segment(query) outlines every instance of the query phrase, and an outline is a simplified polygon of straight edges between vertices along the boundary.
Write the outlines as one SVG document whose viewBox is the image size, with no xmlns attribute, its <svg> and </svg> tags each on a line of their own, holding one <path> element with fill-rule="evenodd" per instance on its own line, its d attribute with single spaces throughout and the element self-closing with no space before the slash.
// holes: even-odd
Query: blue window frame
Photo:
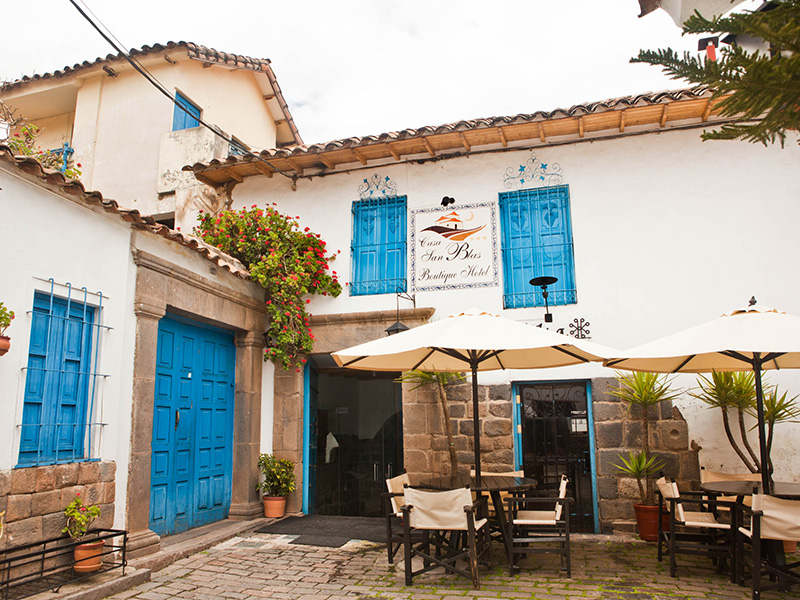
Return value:
<svg viewBox="0 0 800 600">
<path fill-rule="evenodd" d="M 83 302 L 62 299 L 50 294 L 36 292 L 33 305 L 29 353 L 20 439 L 19 465 L 23 466 L 83 460 L 86 441 L 87 416 L 90 411 L 89 402 L 95 376 L 92 372 L 92 337 L 95 309 Z"/>
<path fill-rule="evenodd" d="M 574 270 L 574 260 L 568 186 L 549 187 L 501 193 L 499 198 L 502 232 L 502 251 L 504 282 L 504 308 L 515 308 L 545 305 L 540 289 L 536 289 L 528 283 L 532 278 L 542 276 L 554 276 L 559 281 L 548 288 L 550 305 L 575 304 L 577 300 Z"/>
<path fill-rule="evenodd" d="M 366 295 L 394 293 L 398 290 L 406 291 L 406 196 L 400 196 L 389 198 L 379 198 L 352 202 L 353 228 L 351 249 L 352 263 L 350 289 L 351 295 Z"/>
<path fill-rule="evenodd" d="M 173 125 L 171 130 L 176 131 L 191 128 L 199 126 L 199 120 L 201 116 L 201 109 L 189 100 L 179 92 L 176 92 L 175 96 L 177 103 L 174 107 Z M 186 110 L 181 110 L 182 105 Z"/>
</svg>

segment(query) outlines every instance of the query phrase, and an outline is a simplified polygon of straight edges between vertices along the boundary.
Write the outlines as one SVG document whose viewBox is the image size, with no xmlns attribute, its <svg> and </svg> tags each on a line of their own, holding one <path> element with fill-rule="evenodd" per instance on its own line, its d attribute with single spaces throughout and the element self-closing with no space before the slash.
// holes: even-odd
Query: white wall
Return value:
<svg viewBox="0 0 800 600">
<path fill-rule="evenodd" d="M 797 167 L 800 150 L 792 139 L 784 149 L 737 142 L 700 142 L 698 130 L 666 132 L 538 149 L 534 153 L 545 164 L 559 163 L 570 192 L 578 304 L 551 308 L 554 318 L 553 328 L 566 327 L 575 317 L 587 319 L 594 342 L 625 349 L 712 319 L 745 303 L 754 294 L 761 303 L 800 315 L 800 282 L 786 265 L 800 250 L 795 230 L 800 214 L 800 171 Z M 343 252 L 333 265 L 344 284 L 350 276 L 351 202 L 359 199 L 358 186 L 375 173 L 394 180 L 399 195 L 407 195 L 409 209 L 438 206 L 444 195 L 457 199 L 455 206 L 480 202 L 497 202 L 506 169 L 516 169 L 530 157 L 530 151 L 506 151 L 428 163 L 370 168 L 298 182 L 294 193 L 284 178 L 250 177 L 234 189 L 234 207 L 276 202 L 281 210 L 322 235 L 330 250 Z M 456 291 L 418 292 L 416 306 L 434 306 L 437 319 L 472 306 L 538 325 L 544 312 L 542 308 L 502 310 L 502 270 L 499 287 Z M 690 435 L 702 445 L 701 463 L 717 469 L 722 461 L 742 471 L 720 434 L 719 415 L 685 396 L 678 404 L 690 423 Z M 346 290 L 339 298 L 314 298 L 308 308 L 318 314 L 395 309 L 394 295 L 349 297 Z M 595 365 L 555 370 L 481 374 L 482 383 L 614 375 L 609 370 Z M 788 457 L 800 455 L 800 425 L 783 425 L 773 451 L 779 477 L 790 478 Z M 769 379 L 784 382 L 792 394 L 800 394 L 800 377 L 795 373 L 782 373 Z M 680 378 L 679 385 L 692 386 L 693 378 Z"/>
<path fill-rule="evenodd" d="M 112 328 L 101 335 L 97 371 L 108 376 L 99 382 L 94 405 L 100 408 L 96 420 L 107 424 L 102 429 L 98 458 L 116 461 L 117 525 L 122 522 L 130 429 L 132 374 L 135 325 L 132 300 L 135 272 L 129 248 L 129 226 L 117 216 L 95 212 L 84 205 L 79 205 L 0 167 L 0 212 L 3 216 L 4 249 L 0 256 L 0 299 L 18 315 L 7 332 L 12 338 L 12 348 L 0 361 L 0 401 L 4 416 L 0 421 L 0 469 L 10 469 L 16 464 L 19 450 L 19 431 L 22 415 L 33 296 L 36 290 L 49 291 L 48 279 L 53 278 L 57 284 L 71 283 L 74 288 L 86 287 L 89 292 L 103 292 L 101 323 Z M 67 291 L 63 285 L 55 286 L 54 294 L 64 297 Z M 97 295 L 88 297 L 88 303 L 97 304 Z"/>
</svg>

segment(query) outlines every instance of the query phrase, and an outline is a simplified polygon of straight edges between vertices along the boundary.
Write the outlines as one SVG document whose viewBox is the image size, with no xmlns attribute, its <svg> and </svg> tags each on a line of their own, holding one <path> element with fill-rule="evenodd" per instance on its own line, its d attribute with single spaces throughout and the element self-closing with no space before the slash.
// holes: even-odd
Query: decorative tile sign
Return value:
<svg viewBox="0 0 800 600">
<path fill-rule="evenodd" d="M 413 291 L 430 291 L 498 286 L 498 274 L 496 205 L 491 203 L 411 210 L 411 287 Z"/>
</svg>

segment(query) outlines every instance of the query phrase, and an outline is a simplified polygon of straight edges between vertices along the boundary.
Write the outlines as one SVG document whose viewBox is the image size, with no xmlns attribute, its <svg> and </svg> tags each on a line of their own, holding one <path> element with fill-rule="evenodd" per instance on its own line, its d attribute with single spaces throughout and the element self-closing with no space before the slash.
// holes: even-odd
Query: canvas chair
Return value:
<svg viewBox="0 0 800 600">
<path fill-rule="evenodd" d="M 412 586 L 414 577 L 439 567 L 472 580 L 473 588 L 479 589 L 478 561 L 490 548 L 490 538 L 488 534 L 487 519 L 476 519 L 479 508 L 487 502 L 486 496 L 473 501 L 469 488 L 441 491 L 427 491 L 406 487 L 405 492 L 405 504 L 402 508 L 403 516 L 405 567 L 405 582 L 407 586 Z M 415 571 L 411 562 L 416 556 L 423 559 L 423 566 Z M 415 531 L 423 535 L 422 541 L 414 543 L 411 536 Z M 459 567 L 457 563 L 462 560 L 467 561 L 467 570 Z M 454 534 L 447 538 L 447 533 Z"/>
<path fill-rule="evenodd" d="M 734 538 L 732 524 L 719 521 L 718 509 L 723 506 L 729 510 L 736 505 L 732 502 L 727 502 L 708 497 L 701 492 L 680 492 L 673 478 L 661 477 L 656 483 L 659 504 L 658 521 L 658 561 L 662 562 L 665 546 L 670 558 L 670 577 L 676 577 L 677 565 L 677 554 L 702 555 L 713 559 L 721 572 L 727 560 L 731 573 L 731 581 L 736 582 L 736 546 Z M 664 530 L 662 517 L 666 510 L 669 514 L 670 530 Z M 683 505 L 690 505 L 700 509 L 696 511 L 686 511 Z M 735 511 L 731 511 L 732 518 L 735 519 Z"/>
<path fill-rule="evenodd" d="M 737 540 L 741 579 L 744 582 L 745 561 L 744 543 L 751 544 L 751 584 L 753 600 L 760 600 L 762 591 L 773 589 L 787 591 L 790 584 L 800 584 L 800 561 L 780 565 L 766 550 L 764 540 L 772 540 L 773 545 L 780 544 L 779 540 L 800 542 L 800 501 L 784 499 L 755 493 L 755 489 L 751 509 L 745 509 L 751 516 L 750 529 L 739 526 Z M 761 578 L 767 574 L 772 581 L 768 584 L 764 584 Z M 782 548 L 773 548 L 773 554 L 782 552 Z"/>
<path fill-rule="evenodd" d="M 526 554 L 556 553 L 560 555 L 562 570 L 566 571 L 567 578 L 571 576 L 570 539 L 570 505 L 573 499 L 566 496 L 569 481 L 566 475 L 562 474 L 557 497 L 525 496 L 507 498 L 508 512 L 508 530 L 507 535 L 509 568 L 512 575 L 518 568 L 516 564 L 518 555 Z M 546 511 L 540 508 L 547 505 Z"/>
<path fill-rule="evenodd" d="M 395 477 L 386 479 L 387 492 L 383 494 L 384 500 L 384 510 L 387 544 L 388 562 L 392 565 L 395 556 L 403 542 L 402 517 L 402 507 L 405 503 L 404 496 L 404 488 L 410 485 L 410 480 L 407 473 L 403 473 Z"/>
<path fill-rule="evenodd" d="M 735 481 L 758 482 L 762 479 L 760 473 L 732 474 L 709 470 L 701 466 L 700 475 L 701 484 L 704 483 L 726 481 Z M 717 496 L 716 499 L 725 502 L 737 502 L 737 496 Z M 751 496 L 744 496 L 743 503 L 749 507 L 751 503 Z M 722 512 L 730 510 L 727 506 L 722 505 L 717 508 Z"/>
</svg>

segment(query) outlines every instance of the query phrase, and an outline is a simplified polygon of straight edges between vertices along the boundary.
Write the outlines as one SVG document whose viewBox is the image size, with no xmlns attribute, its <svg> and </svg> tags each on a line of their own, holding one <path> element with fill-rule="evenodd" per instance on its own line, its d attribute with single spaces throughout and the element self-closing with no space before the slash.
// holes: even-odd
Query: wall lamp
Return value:
<svg viewBox="0 0 800 600">
<path fill-rule="evenodd" d="M 392 335 L 409 330 L 410 328 L 401 322 L 399 316 L 399 301 L 401 298 L 412 302 L 415 309 L 416 305 L 415 295 L 408 295 L 402 288 L 398 287 L 396 290 L 396 322 L 389 327 L 385 331 L 387 335 Z"/>
<path fill-rule="evenodd" d="M 553 318 L 549 311 L 548 299 L 549 295 L 547 290 L 547 286 L 554 284 L 559 280 L 555 277 L 549 276 L 542 276 L 531 279 L 529 282 L 531 286 L 541 287 L 543 297 L 545 301 L 546 312 L 543 320 L 547 323 L 553 323 Z"/>
</svg>

